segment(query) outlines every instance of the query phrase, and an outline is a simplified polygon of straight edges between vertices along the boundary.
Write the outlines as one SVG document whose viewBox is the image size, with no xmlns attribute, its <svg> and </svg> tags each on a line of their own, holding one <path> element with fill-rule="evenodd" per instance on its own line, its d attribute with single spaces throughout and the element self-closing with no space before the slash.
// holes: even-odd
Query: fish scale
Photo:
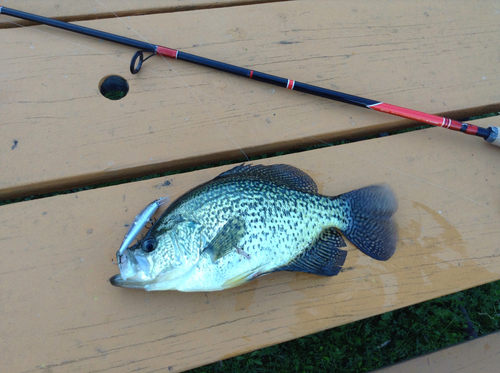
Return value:
<svg viewBox="0 0 500 373">
<path fill-rule="evenodd" d="M 339 231 L 358 246 L 364 252 L 377 259 L 386 260 L 394 253 L 397 234 L 392 217 L 398 205 L 391 190 L 385 186 L 375 186 L 364 188 L 335 197 L 318 195 L 316 184 L 307 174 L 291 166 L 285 165 L 261 166 L 242 165 L 238 166 L 191 190 L 171 204 L 142 240 L 126 250 L 126 260 L 120 261 L 120 274 L 111 279 L 112 285 L 154 290 L 207 291 L 220 290 L 239 285 L 259 276 L 281 270 L 301 271 L 326 276 L 336 276 L 344 262 L 347 253 L 339 248 L 346 246 Z"/>
<path fill-rule="evenodd" d="M 223 283 L 229 278 L 237 276 L 238 272 L 252 271 L 258 268 L 263 273 L 271 270 L 278 264 L 285 264 L 302 252 L 326 226 L 339 226 L 339 220 L 331 217 L 327 219 L 317 219 L 318 215 L 325 209 L 334 210 L 335 201 L 327 200 L 328 204 L 324 203 L 325 199 L 320 197 L 295 191 L 269 184 L 265 184 L 258 180 L 244 180 L 238 183 L 238 187 L 222 195 L 217 192 L 219 198 L 212 202 L 210 211 L 201 215 L 208 218 L 199 221 L 205 227 L 216 227 L 221 225 L 212 217 L 219 217 L 224 221 L 228 221 L 235 213 L 243 218 L 247 226 L 247 233 L 238 245 L 250 256 L 250 260 L 243 257 L 235 251 L 220 259 L 217 263 L 213 263 L 207 254 L 201 256 L 195 271 L 178 289 L 203 291 L 214 283 Z M 207 231 L 207 241 L 211 241 L 217 233 L 217 229 Z M 298 198 L 304 199 L 304 203 L 296 203 Z M 186 209 L 191 210 L 192 206 L 186 205 Z M 272 210 L 273 214 L 265 213 Z M 263 201 L 258 204 L 256 200 Z"/>
</svg>

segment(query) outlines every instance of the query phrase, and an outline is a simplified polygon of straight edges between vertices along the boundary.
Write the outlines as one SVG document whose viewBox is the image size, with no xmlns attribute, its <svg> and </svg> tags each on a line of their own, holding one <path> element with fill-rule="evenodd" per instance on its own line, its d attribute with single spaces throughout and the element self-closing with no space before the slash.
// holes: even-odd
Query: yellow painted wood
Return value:
<svg viewBox="0 0 500 373">
<path fill-rule="evenodd" d="M 0 103 L 2 119 L 2 136 L 0 140 L 0 198 L 38 193 L 234 158 L 245 159 L 241 148 L 248 156 L 395 129 L 408 122 L 387 115 L 286 90 L 177 61 L 166 61 L 158 57 L 148 60 L 140 74 L 131 76 L 128 65 L 135 50 L 43 26 L 0 30 Z M 148 41 L 218 60 L 431 113 L 467 114 L 498 109 L 500 101 L 498 59 L 500 27 L 495 0 L 481 2 L 480 6 L 467 0 L 455 1 L 454 5 L 430 0 L 417 2 L 353 1 L 346 3 L 316 0 L 286 2 L 82 22 L 83 25 L 136 38 L 138 33 Z M 99 82 L 112 73 L 126 78 L 131 89 L 126 97 L 118 101 L 106 100 L 98 91 Z"/>
<path fill-rule="evenodd" d="M 344 270 L 333 279 L 298 273 L 278 273 L 263 277 L 237 288 L 211 293 L 149 292 L 111 287 L 107 280 L 119 270 L 111 262 L 129 223 L 144 206 L 155 198 L 167 195 L 173 199 L 186 190 L 219 174 L 229 166 L 8 205 L 0 206 L 0 232 L 2 251 L 0 263 L 0 333 L 4 342 L 0 350 L 3 371 L 39 372 L 41 367 L 53 372 L 82 372 L 180 371 L 454 292 L 500 279 L 500 178 L 499 149 L 481 140 L 436 128 L 268 159 L 261 163 L 287 163 L 300 168 L 315 178 L 322 194 L 334 195 L 374 183 L 389 182 L 397 196 L 400 205 L 396 217 L 400 235 L 395 256 L 386 262 L 378 262 L 361 253 L 350 244 Z M 500 116 L 487 121 L 493 125 L 500 125 Z M 475 123 L 484 126 L 484 120 Z"/>
<path fill-rule="evenodd" d="M 496 332 L 489 335 L 469 341 L 425 355 L 416 358 L 411 360 L 382 369 L 376 371 L 376 373 L 397 373 L 401 372 L 410 373 L 418 373 L 422 372 L 431 373 L 450 373 L 454 372 L 467 373 L 489 373 L 498 371 L 500 364 L 500 332 Z"/>
<path fill-rule="evenodd" d="M 117 15 L 124 16 L 171 12 L 188 11 L 209 8 L 242 5 L 250 5 L 255 3 L 272 2 L 277 0 L 162 0 L 150 0 L 146 1 L 138 0 L 82 0 L 67 2 L 69 1 L 49 0 L 40 1 L 34 0 L 16 0 L 14 1 L 4 0 L 1 5 L 23 11 L 61 20 L 68 21 L 105 18 L 111 18 Z M 6 17 L 5 19 L 21 25 L 30 24 L 26 21 Z M 8 22 L 0 23 L 0 28 L 14 27 L 15 25 Z"/>
</svg>

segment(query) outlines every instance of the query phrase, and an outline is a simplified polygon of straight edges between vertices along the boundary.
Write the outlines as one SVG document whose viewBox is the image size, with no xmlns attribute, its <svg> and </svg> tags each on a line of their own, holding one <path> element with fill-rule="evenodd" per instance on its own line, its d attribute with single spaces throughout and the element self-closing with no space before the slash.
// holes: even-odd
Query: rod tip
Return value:
<svg viewBox="0 0 500 373">
<path fill-rule="evenodd" d="M 489 142 L 491 144 L 500 147 L 500 128 L 492 126 L 487 128 L 490 130 L 490 134 L 485 140 Z"/>
</svg>

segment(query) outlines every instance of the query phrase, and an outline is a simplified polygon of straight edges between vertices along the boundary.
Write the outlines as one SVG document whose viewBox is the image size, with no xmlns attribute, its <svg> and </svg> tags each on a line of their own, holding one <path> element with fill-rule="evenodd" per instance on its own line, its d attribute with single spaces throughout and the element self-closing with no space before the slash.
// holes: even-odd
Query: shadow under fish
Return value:
<svg viewBox="0 0 500 373">
<path fill-rule="evenodd" d="M 215 291 L 237 286 L 263 275 L 279 271 L 299 271 L 324 276 L 338 275 L 346 258 L 345 243 L 341 233 L 361 251 L 377 260 L 388 260 L 396 249 L 397 231 L 393 217 L 397 209 L 397 201 L 391 189 L 385 185 L 370 186 L 332 197 L 319 194 L 315 183 L 309 175 L 290 165 L 240 165 L 185 193 L 171 204 L 143 238 L 135 244 L 117 253 L 120 273 L 109 280 L 115 286 L 148 290 Z"/>
</svg>

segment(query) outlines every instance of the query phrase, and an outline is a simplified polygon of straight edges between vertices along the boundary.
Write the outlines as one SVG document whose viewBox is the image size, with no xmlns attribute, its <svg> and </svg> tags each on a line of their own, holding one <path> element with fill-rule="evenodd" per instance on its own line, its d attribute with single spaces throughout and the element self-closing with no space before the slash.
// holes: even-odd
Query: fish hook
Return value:
<svg viewBox="0 0 500 373">
<path fill-rule="evenodd" d="M 155 55 L 155 53 L 152 53 L 151 55 L 144 59 L 143 51 L 137 51 L 134 55 L 131 60 L 130 66 L 130 70 L 132 74 L 137 74 L 140 70 L 142 66 L 142 63 L 151 57 Z M 139 59 L 138 63 L 137 59 Z"/>
<path fill-rule="evenodd" d="M 117 262 L 115 262 L 113 258 L 112 258 L 111 262 L 112 260 L 112 264 L 119 265 L 123 263 L 122 258 L 123 255 L 117 255 Z"/>
<path fill-rule="evenodd" d="M 145 228 L 149 229 L 147 230 L 151 229 L 156 222 L 158 220 L 154 217 L 151 218 L 150 217 L 147 223 L 146 222 Z"/>
</svg>

